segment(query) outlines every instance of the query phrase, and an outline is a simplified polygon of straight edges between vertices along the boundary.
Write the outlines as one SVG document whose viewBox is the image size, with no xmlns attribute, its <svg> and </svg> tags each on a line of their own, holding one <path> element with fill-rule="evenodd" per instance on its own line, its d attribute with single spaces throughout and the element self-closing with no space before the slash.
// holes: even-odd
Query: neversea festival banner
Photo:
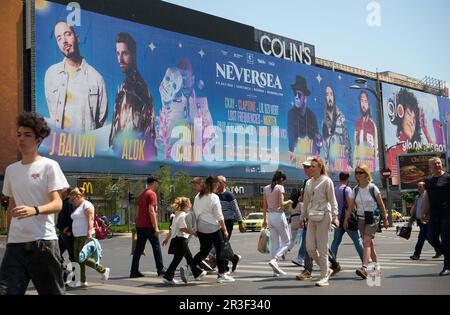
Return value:
<svg viewBox="0 0 450 315">
<path fill-rule="evenodd" d="M 271 178 L 276 169 L 283 169 L 290 179 L 304 179 L 304 173 L 301 164 L 308 156 L 319 155 L 325 160 L 330 175 L 336 179 L 340 171 L 352 171 L 358 164 L 367 164 L 373 172 L 375 179 L 379 178 L 376 101 L 372 94 L 350 89 L 356 77 L 311 66 L 296 63 L 249 51 L 87 11 L 81 8 L 80 18 L 73 23 L 67 24 L 69 12 L 63 5 L 42 1 L 35 11 L 35 32 L 36 48 L 35 69 L 36 111 L 45 117 L 53 131 L 40 147 L 40 153 L 58 161 L 64 171 L 146 174 L 156 171 L 163 165 L 170 165 L 173 171 L 186 171 L 194 175 L 223 174 L 230 177 Z M 374 88 L 374 81 L 367 83 Z"/>
<path fill-rule="evenodd" d="M 387 165 L 392 171 L 392 181 L 393 185 L 399 185 L 397 159 L 398 155 L 407 153 L 409 149 L 431 148 L 436 152 L 444 152 L 448 151 L 447 143 L 448 131 L 448 124 L 450 120 L 450 101 L 434 95 L 421 92 L 388 84 L 382 84 L 383 95 L 384 131 L 386 150 L 386 157 Z"/>
</svg>

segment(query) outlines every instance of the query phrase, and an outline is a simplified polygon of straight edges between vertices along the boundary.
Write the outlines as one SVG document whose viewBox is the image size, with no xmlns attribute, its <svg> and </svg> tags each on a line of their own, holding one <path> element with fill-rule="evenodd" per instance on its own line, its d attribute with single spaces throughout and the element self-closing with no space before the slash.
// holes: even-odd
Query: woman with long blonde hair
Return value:
<svg viewBox="0 0 450 315">
<path fill-rule="evenodd" d="M 328 280 L 332 273 L 332 269 L 328 268 L 328 232 L 330 231 L 332 222 L 339 227 L 338 214 L 338 205 L 335 197 L 333 181 L 327 176 L 327 172 L 323 160 L 319 157 L 313 157 L 310 161 L 310 168 L 311 178 L 305 186 L 302 213 L 300 222 L 302 223 L 305 216 L 308 218 L 308 225 L 306 237 L 306 248 L 309 255 L 320 267 L 321 279 L 315 285 L 321 287 L 329 285 Z"/>
<path fill-rule="evenodd" d="M 344 222 L 344 229 L 348 229 L 348 220 L 355 207 L 358 218 L 358 228 L 363 239 L 364 252 L 363 257 L 362 267 L 356 270 L 356 274 L 366 280 L 368 273 L 367 271 L 370 257 L 375 266 L 375 269 L 379 269 L 377 257 L 373 240 L 377 231 L 379 222 L 376 217 L 376 210 L 378 207 L 381 211 L 381 220 L 383 220 L 384 226 L 386 229 L 388 227 L 388 223 L 386 215 L 386 210 L 379 190 L 376 185 L 372 183 L 372 178 L 370 170 L 367 165 L 358 165 L 355 170 L 355 176 L 358 184 L 353 190 L 352 198 L 354 202 L 350 204 L 347 210 Z"/>
</svg>

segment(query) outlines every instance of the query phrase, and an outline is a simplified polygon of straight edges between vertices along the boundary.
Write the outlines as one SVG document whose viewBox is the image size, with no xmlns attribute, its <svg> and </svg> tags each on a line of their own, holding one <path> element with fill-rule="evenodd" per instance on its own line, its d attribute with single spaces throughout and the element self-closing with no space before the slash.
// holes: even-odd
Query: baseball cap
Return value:
<svg viewBox="0 0 450 315">
<path fill-rule="evenodd" d="M 311 165 L 313 158 L 314 157 L 308 157 L 302 164 L 302 165 L 307 166 L 311 166 L 312 164 Z"/>
</svg>

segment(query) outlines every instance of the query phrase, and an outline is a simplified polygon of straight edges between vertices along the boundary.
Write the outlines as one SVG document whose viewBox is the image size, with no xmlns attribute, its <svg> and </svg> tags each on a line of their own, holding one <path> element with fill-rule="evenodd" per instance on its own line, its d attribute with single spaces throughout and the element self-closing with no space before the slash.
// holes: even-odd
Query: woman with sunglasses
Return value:
<svg viewBox="0 0 450 315">
<path fill-rule="evenodd" d="M 337 218 L 338 212 L 338 206 L 334 191 L 334 185 L 331 179 L 327 176 L 327 172 L 323 160 L 319 157 L 315 157 L 311 159 L 310 172 L 311 178 L 307 183 L 305 187 L 302 213 L 301 218 L 308 217 L 308 226 L 306 236 L 306 249 L 310 257 L 320 266 L 321 276 L 320 280 L 315 285 L 321 287 L 329 285 L 328 281 L 333 271 L 328 266 L 328 232 L 330 231 L 332 223 L 339 227 L 339 222 Z"/>
<path fill-rule="evenodd" d="M 345 217 L 344 224 L 344 229 L 348 229 L 348 221 L 351 214 L 354 210 L 356 208 L 358 219 L 358 227 L 363 240 L 364 251 L 363 256 L 363 266 L 356 270 L 356 274 L 365 279 L 367 278 L 368 274 L 367 270 L 370 258 L 372 260 L 375 269 L 379 271 L 379 266 L 377 262 L 377 256 L 373 242 L 378 226 L 378 221 L 375 217 L 375 210 L 380 207 L 381 213 L 381 218 L 383 219 L 384 227 L 388 228 L 388 222 L 386 216 L 386 210 L 379 190 L 376 185 L 372 183 L 372 179 L 369 167 L 365 165 L 360 165 L 355 170 L 355 176 L 358 185 L 353 189 L 352 198 L 354 202 L 350 204 Z"/>
</svg>

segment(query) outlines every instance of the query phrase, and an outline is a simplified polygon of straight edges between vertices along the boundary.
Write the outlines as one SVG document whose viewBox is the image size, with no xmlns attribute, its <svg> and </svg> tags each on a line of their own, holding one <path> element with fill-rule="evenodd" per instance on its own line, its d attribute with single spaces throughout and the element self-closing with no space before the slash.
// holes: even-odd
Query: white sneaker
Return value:
<svg viewBox="0 0 450 315">
<path fill-rule="evenodd" d="M 276 259 L 271 259 L 273 260 L 270 260 L 269 264 L 272 268 L 274 272 L 279 274 L 282 275 L 286 275 L 286 273 L 282 270 L 281 269 L 278 265 L 278 263 Z"/>
<path fill-rule="evenodd" d="M 180 269 L 180 274 L 181 278 L 184 283 L 188 283 L 188 271 L 187 271 L 185 266 L 181 266 Z"/>
<path fill-rule="evenodd" d="M 88 283 L 86 282 L 82 282 L 78 281 L 75 285 L 74 288 L 83 288 L 88 287 Z"/>
<path fill-rule="evenodd" d="M 101 278 L 103 281 L 107 281 L 109 278 L 110 272 L 110 268 L 105 268 L 105 272 L 101 274 Z"/>
<path fill-rule="evenodd" d="M 218 276 L 217 281 L 218 283 L 222 283 L 235 282 L 235 279 L 225 274 L 223 274 Z"/>
<path fill-rule="evenodd" d="M 179 284 L 179 281 L 174 279 L 170 280 L 163 278 L 163 282 L 166 284 L 175 285 Z"/>
<path fill-rule="evenodd" d="M 199 281 L 208 273 L 206 271 L 202 271 L 202 273 L 198 276 L 195 278 L 194 279 L 194 280 Z"/>
<path fill-rule="evenodd" d="M 328 279 L 326 278 L 324 278 L 315 283 L 315 286 L 322 287 L 328 286 L 329 284 Z"/>
<path fill-rule="evenodd" d="M 329 279 L 333 273 L 333 269 L 329 268 L 328 269 L 326 277 L 327 283 Z"/>
</svg>

